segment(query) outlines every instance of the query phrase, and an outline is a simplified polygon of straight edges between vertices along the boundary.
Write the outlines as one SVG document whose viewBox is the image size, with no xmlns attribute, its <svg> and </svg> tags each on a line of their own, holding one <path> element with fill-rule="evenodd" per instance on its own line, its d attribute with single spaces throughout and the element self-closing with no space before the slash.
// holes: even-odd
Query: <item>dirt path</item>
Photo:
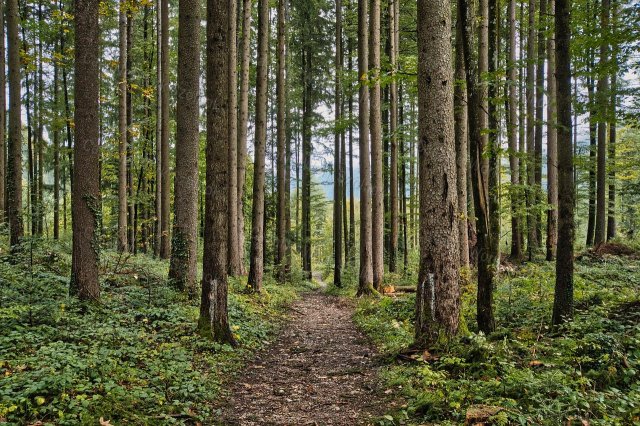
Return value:
<svg viewBox="0 0 640 426">
<path fill-rule="evenodd" d="M 386 406 L 384 395 L 377 387 L 376 375 L 378 363 L 375 358 L 375 351 L 364 335 L 356 328 L 351 319 L 353 309 L 349 301 L 317 292 L 307 294 L 293 305 L 291 322 L 285 325 L 279 337 L 270 345 L 260 352 L 233 383 L 229 397 L 219 405 L 223 415 L 219 424 L 230 425 L 368 425 L 373 416 L 384 414 Z"/>
</svg>

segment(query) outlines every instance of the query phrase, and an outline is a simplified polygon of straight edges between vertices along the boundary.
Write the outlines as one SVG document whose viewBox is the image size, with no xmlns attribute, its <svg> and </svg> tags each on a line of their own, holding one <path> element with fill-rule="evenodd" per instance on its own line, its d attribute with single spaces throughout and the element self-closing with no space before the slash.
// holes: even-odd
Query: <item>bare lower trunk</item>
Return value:
<svg viewBox="0 0 640 426">
<path fill-rule="evenodd" d="M 119 38 L 118 83 L 119 111 L 118 118 L 119 128 L 118 153 L 118 250 L 122 252 L 128 252 L 127 215 L 127 71 L 126 67 L 127 59 L 127 4 L 126 0 L 120 0 L 119 7 Z"/>
<path fill-rule="evenodd" d="M 22 138 L 21 105 L 21 78 L 20 43 L 18 30 L 20 19 L 18 7 L 18 0 L 7 0 L 7 24 L 9 99 L 9 112 L 7 178 L 7 216 L 9 225 L 10 243 L 12 249 L 19 244 L 23 236 L 22 201 Z"/>
<path fill-rule="evenodd" d="M 548 86 L 547 117 L 547 153 L 548 159 L 547 163 L 548 197 L 547 203 L 551 206 L 547 212 L 547 240 L 546 245 L 547 251 L 546 258 L 550 261 L 554 259 L 556 254 L 557 238 L 558 204 L 557 134 L 556 111 L 556 97 L 555 62 L 555 41 L 553 37 L 549 37 L 547 42 L 548 58 L 547 82 Z M 549 12 L 554 14 L 555 4 L 555 0 L 549 0 Z"/>
<path fill-rule="evenodd" d="M 170 216 L 170 182 L 169 129 L 170 127 L 169 116 L 169 27 L 168 4 L 169 0 L 160 0 L 161 12 L 161 95 L 161 139 L 160 143 L 161 147 L 161 210 L 160 227 L 161 239 L 160 256 L 163 260 L 169 258 L 171 249 L 170 228 L 169 230 Z"/>
<path fill-rule="evenodd" d="M 597 138 L 597 170 L 596 174 L 597 180 L 596 214 L 594 244 L 597 245 L 604 242 L 606 237 L 606 218 L 607 210 L 606 189 L 607 124 L 609 96 L 609 71 L 603 66 L 598 77 L 596 99 L 599 119 L 598 123 Z M 601 37 L 600 54 L 600 64 L 609 64 L 609 39 L 608 41 L 610 0 L 602 0 L 602 5 L 600 25 L 602 33 Z"/>
<path fill-rule="evenodd" d="M 463 31 L 464 22 L 461 20 L 459 10 L 456 25 L 456 43 L 455 76 L 456 83 L 454 89 L 454 99 L 456 159 L 457 184 L 458 206 L 457 210 L 460 217 L 458 224 L 458 229 L 459 251 L 460 263 L 462 267 L 469 267 L 469 249 L 468 226 L 467 203 L 467 187 L 468 135 L 467 128 L 468 116 L 467 112 L 466 73 L 464 68 Z"/>
<path fill-rule="evenodd" d="M 196 0 L 180 0 L 179 7 L 178 58 L 176 161 L 174 187 L 174 220 L 171 257 L 169 276 L 178 290 L 189 292 L 190 297 L 195 295 L 197 252 L 198 186 L 199 126 L 199 107 L 200 29 L 200 2 Z"/>
<path fill-rule="evenodd" d="M 342 109 L 341 76 L 343 63 L 342 52 L 342 4 L 341 0 L 336 0 L 336 29 L 335 40 L 336 44 L 335 63 L 335 101 L 334 106 L 335 118 L 334 141 L 334 189 L 333 212 L 333 240 L 334 270 L 333 283 L 337 288 L 342 286 L 341 278 L 342 272 L 342 219 L 342 207 L 343 189 L 341 175 L 342 163 L 341 142 L 342 130 L 340 130 Z"/>
<path fill-rule="evenodd" d="M 526 148 L 527 155 L 526 157 L 527 189 L 526 201 L 528 210 L 527 217 L 527 247 L 529 258 L 531 259 L 539 244 L 537 237 L 535 220 L 536 216 L 533 211 L 535 203 L 535 59 L 535 18 L 536 0 L 529 0 L 527 49 L 526 58 Z"/>
<path fill-rule="evenodd" d="M 238 210 L 238 177 L 236 172 L 238 159 L 237 132 L 238 117 L 237 106 L 238 106 L 237 77 L 237 4 L 236 0 L 227 0 L 229 12 L 228 27 L 228 47 L 229 45 L 228 57 L 229 79 L 227 84 L 228 98 L 229 96 L 228 120 L 227 124 L 229 141 L 234 141 L 227 144 L 228 154 L 229 172 L 227 176 L 229 188 L 227 195 L 228 199 L 228 242 L 226 246 L 227 252 L 227 264 L 229 274 L 233 276 L 238 273 L 239 255 L 239 250 L 237 222 Z"/>
<path fill-rule="evenodd" d="M 389 127 L 390 139 L 390 207 L 391 218 L 389 252 L 389 272 L 396 272 L 397 255 L 398 247 L 399 217 L 398 188 L 398 91 L 396 79 L 398 47 L 399 40 L 398 35 L 398 28 L 399 0 L 390 0 L 389 12 L 391 67 L 392 79 L 389 90 L 390 94 L 390 123 Z"/>
<path fill-rule="evenodd" d="M 98 223 L 100 203 L 99 180 L 99 125 L 98 118 L 99 72 L 98 59 L 100 35 L 99 30 L 99 0 L 76 0 L 75 5 L 75 115 L 74 119 L 76 140 L 74 155 L 74 179 L 72 203 L 73 234 L 72 265 L 70 293 L 84 300 L 96 300 L 101 295 L 98 280 L 99 237 L 98 232 Z"/>
</svg>

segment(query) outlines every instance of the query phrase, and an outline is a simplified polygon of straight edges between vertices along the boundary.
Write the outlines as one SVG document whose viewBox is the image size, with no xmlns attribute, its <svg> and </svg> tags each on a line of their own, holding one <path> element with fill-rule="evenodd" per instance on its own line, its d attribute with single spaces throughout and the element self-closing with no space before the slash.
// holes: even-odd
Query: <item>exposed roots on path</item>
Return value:
<svg viewBox="0 0 640 426">
<path fill-rule="evenodd" d="M 353 308 L 346 300 L 316 292 L 308 294 L 293 305 L 291 322 L 286 324 L 277 340 L 262 351 L 256 357 L 235 380 L 231 387 L 229 397 L 217 404 L 222 413 L 219 424 L 231 425 L 369 425 L 373 416 L 384 414 L 387 407 L 384 393 L 379 390 L 376 376 L 378 363 L 375 358 L 375 351 L 364 335 L 356 328 L 351 319 Z"/>
</svg>

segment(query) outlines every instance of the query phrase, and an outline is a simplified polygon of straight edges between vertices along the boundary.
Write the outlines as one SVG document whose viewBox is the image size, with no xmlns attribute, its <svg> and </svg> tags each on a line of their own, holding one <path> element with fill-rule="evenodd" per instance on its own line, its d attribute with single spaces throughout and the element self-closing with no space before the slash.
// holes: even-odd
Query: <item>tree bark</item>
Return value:
<svg viewBox="0 0 640 426">
<path fill-rule="evenodd" d="M 534 253 L 539 245 L 537 238 L 536 226 L 535 201 L 535 58 L 535 20 L 536 0 L 529 0 L 527 48 L 526 59 L 526 148 L 527 155 L 526 157 L 527 183 L 526 197 L 527 211 L 527 247 L 529 259 L 532 259 Z"/>
<path fill-rule="evenodd" d="M 390 100 L 390 124 L 389 128 L 390 138 L 390 219 L 389 267 L 389 271 L 393 273 L 397 270 L 398 235 L 399 229 L 398 175 L 398 102 L 397 69 L 399 34 L 398 26 L 399 22 L 399 9 L 398 0 L 390 0 L 389 10 L 390 42 L 391 81 L 389 86 Z"/>
<path fill-rule="evenodd" d="M 235 169 L 229 160 L 229 145 L 235 145 L 237 139 L 231 136 L 229 116 L 231 107 L 229 86 L 231 70 L 230 62 L 234 62 L 230 56 L 233 25 L 229 21 L 235 21 L 235 17 L 231 13 L 236 0 L 207 0 L 207 47 L 206 86 L 207 112 L 206 181 L 202 288 L 198 326 L 200 334 L 222 343 L 237 344 L 229 326 L 227 303 L 227 259 L 229 213 L 229 203 L 236 199 L 231 200 L 228 193 L 236 191 L 229 180 L 229 174 L 235 174 Z"/>
<path fill-rule="evenodd" d="M 231 275 L 238 275 L 244 273 L 244 263 L 245 253 L 244 244 L 245 238 L 244 221 L 244 204 L 243 199 L 246 176 L 247 136 L 249 88 L 249 78 L 251 51 L 251 19 L 252 13 L 251 0 L 243 0 L 242 26 L 243 30 L 241 42 L 241 69 L 240 84 L 239 109 L 237 152 L 237 189 L 238 193 L 237 197 L 238 209 L 237 207 L 238 255 L 237 264 L 230 264 L 230 268 L 235 272 Z"/>
<path fill-rule="evenodd" d="M 277 67 L 276 84 L 277 110 L 276 114 L 277 162 L 277 204 L 276 219 L 277 243 L 276 258 L 277 278 L 280 283 L 285 282 L 288 270 L 287 255 L 286 211 L 288 207 L 287 202 L 286 177 L 286 155 L 288 146 L 286 123 L 286 92 L 285 79 L 286 57 L 286 6 L 286 0 L 278 0 L 277 23 Z"/>
<path fill-rule="evenodd" d="M 548 37 L 547 45 L 548 55 L 547 86 L 548 84 L 547 118 L 548 122 L 547 129 L 547 153 L 548 159 L 547 163 L 548 197 L 547 201 L 550 206 L 547 212 L 547 239 L 546 243 L 547 253 L 546 257 L 548 261 L 555 259 L 557 243 L 558 201 L 557 139 L 556 106 L 556 87 L 555 64 L 555 41 L 553 37 Z M 549 11 L 552 15 L 555 11 L 555 0 L 549 0 Z"/>
<path fill-rule="evenodd" d="M 155 209 L 154 230 L 155 234 L 154 243 L 154 255 L 159 257 L 161 252 L 162 238 L 161 224 L 162 212 L 162 120 L 162 40 L 162 22 L 161 0 L 156 0 L 156 128 L 155 161 L 156 172 L 155 181 Z"/>
<path fill-rule="evenodd" d="M 200 2 L 196 0 L 180 0 L 179 5 L 177 102 L 177 115 L 176 160 L 174 186 L 174 210 L 175 218 L 173 228 L 172 247 L 169 277 L 179 291 L 186 291 L 192 298 L 195 294 L 195 289 L 197 254 L 198 186 L 199 128 L 199 81 L 200 59 Z"/>
<path fill-rule="evenodd" d="M 118 81 L 119 111 L 118 120 L 119 126 L 118 161 L 118 250 L 121 252 L 128 252 L 127 215 L 127 69 L 126 65 L 127 61 L 127 0 L 120 0 L 119 5 L 119 68 Z"/>
<path fill-rule="evenodd" d="M 368 76 L 368 26 L 367 22 L 368 14 L 368 0 L 358 0 L 358 74 L 360 83 L 359 88 L 359 148 L 360 182 L 360 257 L 359 280 L 357 295 L 362 296 L 375 293 L 373 285 L 372 244 L 371 182 L 370 177 L 369 140 L 369 90 L 367 86 Z"/>
<path fill-rule="evenodd" d="M 373 286 L 378 291 L 382 290 L 384 270 L 384 214 L 383 191 L 383 166 L 382 141 L 381 98 L 380 69 L 381 64 L 380 19 L 380 0 L 371 0 L 371 9 L 369 13 L 369 66 L 370 106 L 369 111 L 370 117 L 371 157 L 372 213 L 371 231 L 372 237 L 372 258 Z"/>
<path fill-rule="evenodd" d="M 256 89 L 255 147 L 253 193 L 252 222 L 252 227 L 250 257 L 250 268 L 248 282 L 254 292 L 260 292 L 262 288 L 264 271 L 264 242 L 265 168 L 265 158 L 267 123 L 267 99 L 268 73 L 269 5 L 267 0 L 258 0 L 258 55 Z"/>
<path fill-rule="evenodd" d="M 420 242 L 420 263 L 418 287 L 416 298 L 416 343 L 424 346 L 435 343 L 441 334 L 448 336 L 454 335 L 458 332 L 460 309 L 458 228 L 455 212 L 458 208 L 457 191 L 448 190 L 457 186 L 455 150 L 453 93 L 454 78 L 451 63 L 451 14 L 450 3 L 445 0 L 418 0 L 418 90 L 419 102 Z"/>
<path fill-rule="evenodd" d="M 161 237 L 160 258 L 165 259 L 169 258 L 171 252 L 170 225 L 170 176 L 169 135 L 170 124 L 169 111 L 169 13 L 168 0 L 160 0 L 161 24 L 161 29 L 160 33 L 161 41 L 161 92 L 160 96 L 161 102 L 161 173 L 161 206 L 160 229 Z"/>
<path fill-rule="evenodd" d="M 606 217 L 607 213 L 606 186 L 607 175 L 606 168 L 607 146 L 607 132 L 609 93 L 609 71 L 606 69 L 609 63 L 609 26 L 610 0 L 602 0 L 600 22 L 600 61 L 598 69 L 598 79 L 596 97 L 598 112 L 597 143 L 597 188 L 595 229 L 594 244 L 598 245 L 605 241 L 606 233 Z"/>
<path fill-rule="evenodd" d="M 343 189 L 341 175 L 342 166 L 341 161 L 342 157 L 341 148 L 342 125 L 341 121 L 342 117 L 342 94 L 341 77 L 343 65 L 342 38 L 342 0 L 336 0 L 336 29 L 335 38 L 336 48 L 334 64 L 335 66 L 335 82 L 334 111 L 335 117 L 334 140 L 334 184 L 333 217 L 333 252 L 334 260 L 333 283 L 337 288 L 342 286 L 341 278 L 342 272 L 342 224 L 343 220 L 342 213 Z"/>
<path fill-rule="evenodd" d="M 520 205 L 520 173 L 518 155 L 518 114 L 517 77 L 516 73 L 517 69 L 516 54 L 517 49 L 516 44 L 516 0 L 510 0 L 508 6 L 509 34 L 508 84 L 509 124 L 507 128 L 507 133 L 509 152 L 510 175 L 511 189 L 510 187 L 511 209 L 511 258 L 517 261 L 522 258 L 522 245 L 520 223 L 519 219 L 521 206 Z"/>
<path fill-rule="evenodd" d="M 597 131 L 595 91 L 595 87 L 594 78 L 588 76 L 587 80 L 589 121 L 589 163 L 588 214 L 588 218 L 586 240 L 587 247 L 593 246 L 595 231 L 596 201 L 596 167 L 597 145 Z M 589 69 L 591 73 L 594 68 L 594 63 L 593 52 L 590 52 L 590 58 Z"/>
<path fill-rule="evenodd" d="M 535 137 L 534 148 L 535 154 L 534 167 L 535 187 L 534 191 L 535 197 L 534 219 L 537 245 L 540 249 L 542 242 L 542 221 L 541 216 L 542 210 L 540 207 L 542 203 L 542 151 L 544 127 L 544 95 L 546 47 L 546 27 L 547 13 L 546 6 L 548 0 L 539 0 L 539 12 L 537 42 L 537 55 L 535 97 L 535 112 L 536 116 L 535 123 Z"/>
<path fill-rule="evenodd" d="M 227 260 L 228 271 L 230 275 L 235 275 L 239 272 L 237 266 L 239 263 L 239 248 L 237 223 L 238 209 L 238 178 L 237 174 L 238 148 L 237 144 L 238 106 L 238 98 L 237 85 L 238 81 L 237 70 L 237 4 L 236 0 L 227 0 L 229 11 L 228 27 L 229 36 L 228 40 L 229 50 L 229 57 L 228 66 L 229 70 L 228 93 L 229 91 L 228 134 L 229 140 L 234 142 L 228 144 L 228 152 L 229 172 L 227 176 L 229 186 L 228 197 L 228 243 L 226 247 L 228 253 Z"/>
<path fill-rule="evenodd" d="M 459 9 L 458 8 L 456 20 L 455 76 L 454 99 L 456 159 L 457 187 L 458 204 L 457 211 L 459 216 L 458 225 L 458 233 L 460 265 L 463 267 L 469 267 L 469 249 L 467 203 L 467 190 L 468 132 L 467 126 L 468 116 L 467 111 L 466 76 L 464 65 L 463 29 L 464 23 L 461 18 Z"/>
<path fill-rule="evenodd" d="M 612 51 L 612 61 L 613 69 L 611 72 L 611 95 L 609 121 L 609 143 L 608 147 L 609 163 L 609 173 L 608 175 L 609 181 L 607 230 L 607 241 L 613 240 L 616 236 L 616 167 L 615 163 L 616 151 L 616 127 L 617 119 L 616 115 L 618 59 L 618 49 L 616 45 Z M 612 31 L 616 31 L 617 27 L 617 4 L 614 2 L 611 13 L 612 18 Z"/>
<path fill-rule="evenodd" d="M 22 134 L 21 111 L 21 75 L 19 25 L 20 20 L 18 6 L 18 0 L 7 0 L 7 25 L 9 97 L 9 128 L 7 170 L 7 216 L 9 225 L 10 243 L 12 250 L 16 249 L 23 236 L 22 199 Z"/>
<path fill-rule="evenodd" d="M 60 105 L 59 98 L 59 60 L 54 60 L 53 65 L 54 69 L 52 101 L 53 105 L 52 110 L 53 114 L 51 128 L 53 135 L 53 171 L 54 175 L 53 192 L 54 203 L 53 204 L 53 238 L 58 241 L 60 234 L 60 116 L 59 109 Z M 63 55 L 59 48 L 59 40 L 55 40 L 55 44 L 56 54 Z"/>
<path fill-rule="evenodd" d="M 74 152 L 74 184 L 72 190 L 72 212 L 73 234 L 72 265 L 70 293 L 84 300 L 97 300 L 100 295 L 98 276 L 99 243 L 98 222 L 100 213 L 99 170 L 99 130 L 98 109 L 99 87 L 99 45 L 100 41 L 99 22 L 99 0 L 75 0 L 75 97 L 75 132 L 76 140 Z"/>
<path fill-rule="evenodd" d="M 573 312 L 573 276 L 574 250 L 573 246 L 575 234 L 574 221 L 574 209 L 573 158 L 571 134 L 572 130 L 571 115 L 571 74 L 570 39 L 571 35 L 570 18 L 571 5 L 570 0 L 556 0 L 555 6 L 556 71 L 558 124 L 557 131 L 558 153 L 558 175 L 559 187 L 563 188 L 559 194 L 558 237 L 555 292 L 552 323 L 557 324 L 572 318 Z"/>
<path fill-rule="evenodd" d="M 6 216 L 6 189 L 5 185 L 6 179 L 6 148 L 5 144 L 6 132 L 6 77 L 5 70 L 6 66 L 5 59 L 5 39 L 6 35 L 5 26 L 5 20 L 4 1 L 0 1 L 0 25 L 1 29 L 0 40 L 0 223 L 4 223 Z"/>
</svg>

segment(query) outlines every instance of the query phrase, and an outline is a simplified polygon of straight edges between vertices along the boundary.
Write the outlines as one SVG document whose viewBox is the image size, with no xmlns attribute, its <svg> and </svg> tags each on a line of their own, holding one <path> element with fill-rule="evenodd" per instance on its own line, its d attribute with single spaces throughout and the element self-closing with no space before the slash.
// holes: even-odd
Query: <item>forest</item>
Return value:
<svg viewBox="0 0 640 426">
<path fill-rule="evenodd" d="M 631 0 L 0 0 L 0 425 L 640 425 L 640 2 Z"/>
</svg>

